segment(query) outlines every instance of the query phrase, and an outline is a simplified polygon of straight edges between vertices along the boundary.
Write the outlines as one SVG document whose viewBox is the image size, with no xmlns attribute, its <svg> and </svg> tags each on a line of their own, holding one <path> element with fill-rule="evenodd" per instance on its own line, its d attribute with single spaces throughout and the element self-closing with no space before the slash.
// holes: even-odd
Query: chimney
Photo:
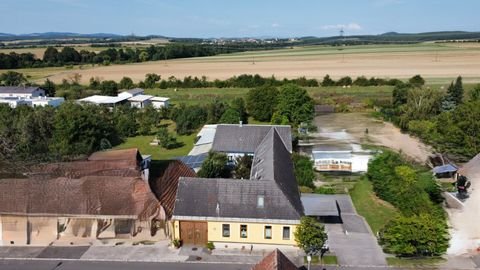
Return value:
<svg viewBox="0 0 480 270">
<path fill-rule="evenodd" d="M 242 127 L 243 125 L 243 121 L 239 121 L 239 127 Z"/>
</svg>

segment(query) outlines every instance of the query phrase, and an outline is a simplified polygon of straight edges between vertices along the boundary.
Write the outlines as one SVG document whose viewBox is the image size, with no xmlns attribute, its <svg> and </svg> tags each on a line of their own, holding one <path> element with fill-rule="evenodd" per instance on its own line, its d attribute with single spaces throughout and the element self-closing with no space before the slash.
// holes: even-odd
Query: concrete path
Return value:
<svg viewBox="0 0 480 270">
<path fill-rule="evenodd" d="M 335 195 L 341 211 L 341 217 L 344 224 L 325 224 L 329 239 L 330 250 L 336 254 L 339 265 L 360 266 L 373 266 L 378 267 L 387 265 L 385 255 L 378 243 L 376 238 L 372 233 L 364 218 L 358 215 L 349 196 L 347 195 Z"/>
</svg>

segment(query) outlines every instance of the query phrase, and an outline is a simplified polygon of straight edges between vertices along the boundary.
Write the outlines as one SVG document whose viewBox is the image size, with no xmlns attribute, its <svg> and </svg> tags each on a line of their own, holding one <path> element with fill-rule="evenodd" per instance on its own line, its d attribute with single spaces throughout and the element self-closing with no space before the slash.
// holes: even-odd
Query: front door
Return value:
<svg viewBox="0 0 480 270">
<path fill-rule="evenodd" d="M 197 245 L 206 245 L 208 241 L 208 229 L 207 222 L 194 222 L 180 221 L 180 237 L 184 244 Z"/>
</svg>

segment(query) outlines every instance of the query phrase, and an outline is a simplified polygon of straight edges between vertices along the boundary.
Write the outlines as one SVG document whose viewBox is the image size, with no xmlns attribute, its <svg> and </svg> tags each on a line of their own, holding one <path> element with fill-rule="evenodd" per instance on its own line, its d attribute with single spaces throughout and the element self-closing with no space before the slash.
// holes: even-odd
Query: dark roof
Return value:
<svg viewBox="0 0 480 270">
<path fill-rule="evenodd" d="M 260 181 L 275 181 L 278 186 L 282 191 L 291 204 L 300 216 L 303 215 L 303 207 L 300 198 L 300 194 L 294 172 L 294 166 L 290 154 L 285 147 L 276 127 L 270 130 L 255 151 L 252 166 L 250 179 Z"/>
<path fill-rule="evenodd" d="M 445 164 L 447 165 L 437 166 L 432 169 L 433 173 L 438 174 L 449 173 L 453 173 L 457 171 L 458 169 L 457 167 L 451 164 Z"/>
<path fill-rule="evenodd" d="M 252 270 L 296 270 L 298 269 L 280 250 L 276 249 L 275 250 L 265 257 L 259 263 L 252 267 Z"/>
<path fill-rule="evenodd" d="M 32 93 L 37 90 L 44 90 L 39 87 L 32 87 L 14 86 L 0 86 L 0 93 L 5 94 L 9 93 L 28 94 Z"/>
<path fill-rule="evenodd" d="M 234 218 L 271 219 L 296 220 L 300 220 L 300 215 L 292 206 L 289 201 L 274 181 L 262 181 L 230 179 L 180 178 L 174 212 L 174 216 Z M 257 205 L 258 196 L 264 195 L 264 208 L 258 208 Z"/>
<path fill-rule="evenodd" d="M 339 206 L 337 200 L 335 196 L 323 194 L 301 194 L 301 200 L 305 210 L 305 215 L 310 216 L 317 216 L 315 217 L 324 216 L 340 216 Z"/>
<path fill-rule="evenodd" d="M 131 89 L 123 91 L 121 92 L 126 92 L 132 94 L 132 95 L 136 95 L 139 94 L 144 93 L 144 89 L 140 88 L 133 88 L 135 89 Z"/>
<path fill-rule="evenodd" d="M 147 182 L 139 178 L 123 177 L 89 176 L 78 179 L 59 178 L 49 179 L 0 179 L 0 213 L 5 214 L 41 216 L 51 215 L 58 216 L 97 215 L 110 216 L 135 216 L 140 219 L 145 220 L 158 214 L 161 207 L 159 202 L 151 191 Z"/>
<path fill-rule="evenodd" d="M 151 186 L 153 191 L 163 207 L 168 218 L 172 216 L 176 198 L 179 179 L 181 177 L 196 177 L 196 173 L 190 168 L 186 165 L 180 161 L 174 160 L 175 161 L 170 161 L 166 168 L 159 177 L 157 177 L 151 180 Z"/>
<path fill-rule="evenodd" d="M 223 152 L 250 153 L 252 154 L 272 127 L 275 127 L 280 135 L 285 146 L 290 153 L 292 150 L 292 141 L 291 128 L 290 126 L 270 125 L 250 125 L 228 124 L 219 124 L 217 127 L 212 147 L 212 151 Z"/>
<path fill-rule="evenodd" d="M 180 161 L 181 161 L 188 166 L 193 169 L 200 168 L 207 157 L 208 155 L 208 153 L 201 153 L 203 154 L 195 155 L 191 155 L 183 156 L 175 158 L 176 159 Z"/>
<path fill-rule="evenodd" d="M 299 220 L 303 213 L 303 207 L 300 200 L 300 195 L 293 170 L 293 164 L 290 156 L 276 128 L 272 128 L 262 141 L 255 152 L 255 156 L 252 168 L 251 180 L 223 179 L 181 178 L 179 184 L 177 198 L 174 211 L 174 216 L 182 216 L 236 218 L 271 219 Z M 264 197 L 264 207 L 258 208 L 257 203 L 259 195 Z"/>
</svg>

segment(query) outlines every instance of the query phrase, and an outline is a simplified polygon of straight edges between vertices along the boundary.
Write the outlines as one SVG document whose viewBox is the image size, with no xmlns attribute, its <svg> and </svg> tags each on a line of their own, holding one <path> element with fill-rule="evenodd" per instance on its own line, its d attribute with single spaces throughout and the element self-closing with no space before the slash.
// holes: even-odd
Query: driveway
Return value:
<svg viewBox="0 0 480 270">
<path fill-rule="evenodd" d="M 385 255 L 382 250 L 363 217 L 359 216 L 356 212 L 349 195 L 333 195 L 337 201 L 340 207 L 343 224 L 325 224 L 329 239 L 330 250 L 336 254 L 339 264 L 345 266 L 387 266 Z"/>
</svg>

